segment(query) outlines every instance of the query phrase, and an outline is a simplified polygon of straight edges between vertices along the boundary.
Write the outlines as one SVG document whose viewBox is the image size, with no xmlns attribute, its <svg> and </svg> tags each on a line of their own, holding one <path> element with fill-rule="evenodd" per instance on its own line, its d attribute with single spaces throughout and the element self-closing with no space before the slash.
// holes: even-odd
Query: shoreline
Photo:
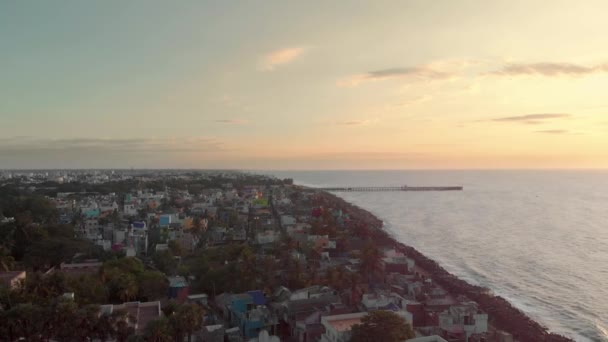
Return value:
<svg viewBox="0 0 608 342">
<path fill-rule="evenodd" d="M 458 296 L 463 295 L 478 303 L 480 308 L 489 315 L 489 323 L 496 328 L 507 332 L 513 335 L 514 340 L 525 342 L 539 342 L 543 341 L 560 342 L 574 342 L 573 339 L 554 333 L 549 332 L 547 328 L 532 319 L 522 311 L 514 306 L 503 297 L 492 294 L 489 289 L 469 283 L 448 272 L 435 261 L 427 257 L 416 249 L 397 241 L 384 226 L 384 222 L 369 211 L 351 203 L 340 197 L 328 192 L 319 190 L 306 186 L 298 185 L 305 189 L 316 191 L 327 201 L 346 212 L 356 221 L 365 223 L 370 229 L 374 242 L 380 247 L 394 248 L 413 259 L 418 267 L 428 273 L 431 279 L 451 294 Z"/>
</svg>

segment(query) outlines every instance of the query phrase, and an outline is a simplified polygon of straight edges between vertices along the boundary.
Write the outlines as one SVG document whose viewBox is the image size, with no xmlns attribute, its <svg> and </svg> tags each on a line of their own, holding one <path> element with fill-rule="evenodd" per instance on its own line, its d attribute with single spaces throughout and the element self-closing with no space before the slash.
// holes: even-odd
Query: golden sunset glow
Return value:
<svg viewBox="0 0 608 342">
<path fill-rule="evenodd" d="M 2 82 L 0 86 L 0 163 L 7 167 L 193 167 L 285 169 L 344 168 L 608 168 L 608 45 L 605 1 L 592 1 L 577 5 L 564 1 L 515 3 L 508 1 L 467 1 L 430 3 L 422 1 L 378 1 L 366 6 L 322 2 L 294 4 L 275 2 L 264 8 L 251 4 L 174 4 L 169 12 L 165 3 L 97 2 L 99 9 L 119 14 L 107 18 L 95 15 L 82 4 L 75 3 L 70 17 L 51 3 L 33 8 L 18 3 L 0 5 L 0 39 L 3 43 Z M 41 7 L 48 7 L 49 16 L 38 18 Z M 78 161 L 66 159 L 66 155 L 79 155 Z M 103 28 L 104 36 L 89 39 Z M 128 148 L 116 148 L 122 141 Z"/>
</svg>

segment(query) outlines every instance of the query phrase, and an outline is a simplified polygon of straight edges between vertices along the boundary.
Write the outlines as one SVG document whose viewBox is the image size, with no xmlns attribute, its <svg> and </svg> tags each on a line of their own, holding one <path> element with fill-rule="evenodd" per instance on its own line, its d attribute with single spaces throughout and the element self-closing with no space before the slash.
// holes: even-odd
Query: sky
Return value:
<svg viewBox="0 0 608 342">
<path fill-rule="evenodd" d="M 158 0 L 50 1 L 0 1 L 0 168 L 224 168 L 247 169 L 491 169 L 514 168 L 608 168 L 608 26 L 606 1 L 406 1 L 162 1 Z"/>
</svg>

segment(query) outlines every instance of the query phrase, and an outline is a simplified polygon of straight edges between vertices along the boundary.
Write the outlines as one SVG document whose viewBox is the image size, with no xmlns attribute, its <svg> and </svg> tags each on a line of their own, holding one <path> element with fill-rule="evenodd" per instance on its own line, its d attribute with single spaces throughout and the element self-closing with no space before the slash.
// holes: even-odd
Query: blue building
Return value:
<svg viewBox="0 0 608 342">
<path fill-rule="evenodd" d="M 165 214 L 166 215 L 161 215 L 159 218 L 159 223 L 160 227 L 169 227 L 169 226 L 171 223 L 172 222 L 171 215 Z"/>
<path fill-rule="evenodd" d="M 97 207 L 96 209 L 92 209 L 88 210 L 83 213 L 86 219 L 87 218 L 98 218 L 100 215 L 100 211 Z"/>
<path fill-rule="evenodd" d="M 246 339 L 258 337 L 261 330 L 273 331 L 278 322 L 277 318 L 266 306 L 266 299 L 264 295 L 261 291 L 250 291 L 245 293 L 232 295 L 229 301 L 230 320 L 232 325 L 239 328 Z"/>
<path fill-rule="evenodd" d="M 142 221 L 136 221 L 132 223 L 132 228 L 134 229 L 138 229 L 145 230 L 146 228 L 146 223 Z"/>
</svg>

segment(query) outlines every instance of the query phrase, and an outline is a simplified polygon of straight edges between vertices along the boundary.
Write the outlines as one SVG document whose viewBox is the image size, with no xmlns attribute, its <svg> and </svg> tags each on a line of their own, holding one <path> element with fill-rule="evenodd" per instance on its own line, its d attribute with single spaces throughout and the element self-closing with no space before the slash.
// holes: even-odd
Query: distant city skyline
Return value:
<svg viewBox="0 0 608 342">
<path fill-rule="evenodd" d="M 564 1 L 375 1 L 364 4 L 342 1 L 283 2 L 125 1 L 116 0 L 89 2 L 59 0 L 54 2 L 22 1 L 0 2 L 0 169 L 112 168 L 273 169 L 451 169 L 608 168 L 608 44 L 607 2 L 589 1 L 580 4 Z"/>
</svg>

